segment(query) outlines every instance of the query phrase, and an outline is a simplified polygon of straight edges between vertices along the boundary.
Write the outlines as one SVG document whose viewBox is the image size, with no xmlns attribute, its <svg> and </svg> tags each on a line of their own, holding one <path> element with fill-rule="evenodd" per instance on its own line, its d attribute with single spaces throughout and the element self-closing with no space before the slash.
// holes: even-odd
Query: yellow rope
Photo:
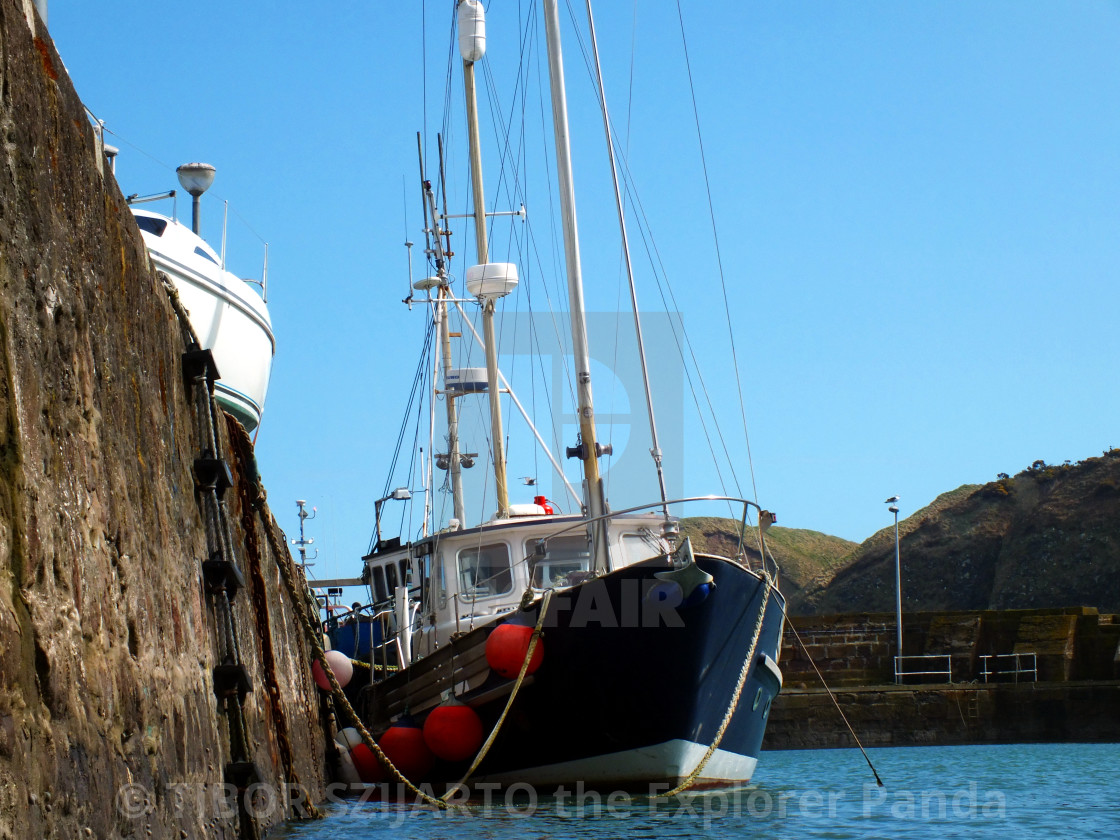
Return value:
<svg viewBox="0 0 1120 840">
<path fill-rule="evenodd" d="M 737 684 L 728 707 L 713 741 L 697 765 L 685 780 L 675 788 L 662 796 L 671 797 L 689 788 L 698 777 L 717 749 L 724 735 L 739 702 L 760 638 L 764 616 L 772 588 L 772 582 L 769 574 L 763 569 L 764 593 L 750 646 L 739 675 Z"/>
<path fill-rule="evenodd" d="M 302 610 L 296 610 L 301 614 L 302 624 L 314 657 L 319 663 L 331 686 L 332 695 L 360 735 L 364 743 L 391 774 L 421 801 L 442 809 L 450 807 L 446 801 L 433 797 L 416 786 L 393 764 L 373 738 L 350 703 L 326 659 L 321 632 L 310 622 L 307 614 Z M 277 549 L 278 539 L 275 532 L 276 527 L 273 520 L 273 527 L 266 528 L 283 577 L 293 599 L 298 603 L 302 600 L 299 587 L 295 583 L 294 565 L 286 549 Z"/>
<path fill-rule="evenodd" d="M 321 633 L 311 623 L 303 610 L 297 610 L 315 658 L 331 684 L 332 695 L 346 714 L 366 745 L 384 766 L 421 801 L 439 808 L 445 809 L 450 807 L 448 800 L 464 783 L 477 768 L 487 754 L 499 731 L 525 678 L 531 659 L 541 635 L 546 613 L 552 597 L 552 590 L 547 590 L 544 596 L 538 620 L 530 640 L 518 677 L 502 714 L 465 775 L 440 799 L 434 798 L 416 786 L 389 759 L 370 734 L 349 701 L 326 659 Z M 282 576 L 294 600 L 300 603 L 299 589 L 296 585 L 294 564 L 286 550 L 281 552 L 277 548 L 276 524 L 273 519 L 270 527 L 266 527 L 270 542 L 277 557 Z"/>
<path fill-rule="evenodd" d="M 503 711 L 471 765 L 463 776 L 443 797 L 445 801 L 463 785 L 485 758 L 495 740 L 520 689 L 527 674 L 528 668 L 542 632 L 543 623 L 554 591 L 549 589 L 544 594 L 541 604 L 538 620 L 535 626 L 518 676 Z"/>
</svg>

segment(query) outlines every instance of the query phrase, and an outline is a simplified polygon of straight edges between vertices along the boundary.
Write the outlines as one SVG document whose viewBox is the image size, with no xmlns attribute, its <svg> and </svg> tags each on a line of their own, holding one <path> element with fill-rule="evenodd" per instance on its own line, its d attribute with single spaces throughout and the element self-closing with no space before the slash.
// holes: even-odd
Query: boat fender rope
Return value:
<svg viewBox="0 0 1120 840">
<path fill-rule="evenodd" d="M 502 712 L 469 768 L 456 784 L 444 794 L 444 801 L 461 789 L 485 758 L 496 739 L 503 725 L 527 674 L 529 666 L 539 640 L 542 635 L 542 630 L 553 593 L 553 589 L 547 589 L 542 598 L 538 619 L 531 636 L 521 668 Z"/>
<path fill-rule="evenodd" d="M 432 796 L 419 788 L 402 773 L 389 759 L 366 728 L 338 682 L 326 658 L 322 640 L 322 633 L 316 629 L 319 623 L 317 614 L 312 618 L 308 601 L 309 593 L 305 577 L 302 586 L 296 583 L 298 573 L 294 566 L 294 561 L 277 535 L 279 528 L 272 518 L 272 527 L 265 527 L 283 579 L 295 604 L 303 604 L 304 608 L 297 612 L 313 657 L 320 665 L 331 686 L 332 697 L 357 731 L 365 744 L 391 774 L 421 801 L 440 809 L 446 809 L 451 806 L 443 800 Z"/>
<path fill-rule="evenodd" d="M 302 810 L 291 807 L 291 818 L 321 819 L 322 814 L 312 801 L 309 792 L 302 782 L 297 771 L 287 714 L 282 702 L 277 672 L 276 655 L 269 637 L 270 612 L 262 567 L 262 548 L 258 528 L 254 525 L 261 502 L 259 495 L 260 483 L 253 449 L 249 436 L 240 422 L 226 412 L 227 433 L 240 476 L 238 489 L 242 504 L 242 519 L 247 577 L 254 607 L 253 613 L 260 641 L 261 663 L 268 690 L 265 694 L 276 738 L 283 773 L 289 790 L 294 787 L 299 793 L 298 801 L 302 803 Z M 261 522 L 267 532 L 267 523 Z"/>
<path fill-rule="evenodd" d="M 181 330 L 185 333 L 184 344 L 201 346 L 197 335 L 189 319 L 189 315 L 173 282 L 167 274 L 161 271 L 156 271 L 157 275 L 162 284 L 179 321 Z"/>
</svg>

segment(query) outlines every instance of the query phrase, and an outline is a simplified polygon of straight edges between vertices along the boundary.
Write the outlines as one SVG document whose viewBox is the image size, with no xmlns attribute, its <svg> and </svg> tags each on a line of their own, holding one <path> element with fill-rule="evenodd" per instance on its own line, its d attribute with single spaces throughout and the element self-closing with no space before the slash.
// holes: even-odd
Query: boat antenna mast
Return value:
<svg viewBox="0 0 1120 840">
<path fill-rule="evenodd" d="M 447 304 L 450 288 L 447 267 L 447 261 L 450 254 L 444 247 L 444 237 L 451 233 L 442 229 L 431 182 L 425 176 L 421 134 L 417 132 L 417 143 L 422 191 L 428 224 L 424 229 L 427 240 L 426 254 L 435 261 L 437 277 L 418 281 L 426 290 L 438 285 L 438 297 L 434 311 L 440 338 L 445 386 L 444 391 L 448 432 L 448 448 L 447 463 L 452 491 L 454 516 L 460 526 L 466 521 L 461 472 L 462 467 L 458 433 L 458 411 L 453 390 L 446 386 L 452 360 Z"/>
<path fill-rule="evenodd" d="M 298 540 L 291 540 L 292 545 L 297 546 L 300 556 L 300 567 L 306 569 L 316 564 L 307 561 L 316 559 L 318 555 L 318 548 L 314 554 L 308 559 L 307 552 L 308 547 L 314 543 L 314 538 L 306 538 L 304 525 L 306 520 L 315 518 L 317 514 L 317 508 L 313 507 L 311 513 L 306 512 L 306 500 L 297 500 L 300 535 Z"/>
<path fill-rule="evenodd" d="M 606 503 L 598 461 L 600 454 L 610 454 L 610 448 L 599 444 L 596 439 L 588 345 L 569 139 L 569 132 L 557 0 L 543 0 L 557 170 L 569 295 L 569 304 L 580 433 L 578 446 L 566 448 L 567 457 L 578 457 L 583 463 L 587 515 L 590 520 L 594 567 L 595 571 L 606 571 L 609 567 L 606 534 L 603 517 L 606 512 Z"/>
</svg>

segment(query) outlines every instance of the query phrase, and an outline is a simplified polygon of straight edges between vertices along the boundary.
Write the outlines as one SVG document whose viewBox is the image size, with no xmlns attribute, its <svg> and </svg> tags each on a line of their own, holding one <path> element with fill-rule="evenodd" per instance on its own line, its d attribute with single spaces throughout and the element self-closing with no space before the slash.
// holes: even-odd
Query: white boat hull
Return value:
<svg viewBox="0 0 1120 840">
<path fill-rule="evenodd" d="M 656 745 L 477 778 L 474 783 L 496 783 L 504 787 L 530 780 L 539 793 L 551 793 L 547 788 L 571 783 L 574 778 L 580 780 L 590 788 L 609 790 L 612 785 L 623 785 L 632 790 L 637 784 L 648 783 L 650 796 L 664 793 L 684 780 L 699 763 L 708 747 L 685 739 L 675 739 Z M 700 777 L 689 787 L 693 790 L 714 787 L 734 787 L 748 784 L 757 766 L 757 758 L 717 749 L 707 763 Z"/>
<path fill-rule="evenodd" d="M 135 215 L 169 221 L 164 233 L 157 235 L 142 227 L 142 233 L 154 266 L 168 276 L 174 283 L 202 347 L 212 351 L 220 376 L 215 388 L 217 400 L 251 432 L 259 425 L 268 389 L 275 343 L 266 304 L 245 281 L 219 266 L 213 256 L 207 257 L 197 252 L 203 247 L 212 254 L 203 241 L 179 223 L 151 213 L 134 210 Z"/>
</svg>

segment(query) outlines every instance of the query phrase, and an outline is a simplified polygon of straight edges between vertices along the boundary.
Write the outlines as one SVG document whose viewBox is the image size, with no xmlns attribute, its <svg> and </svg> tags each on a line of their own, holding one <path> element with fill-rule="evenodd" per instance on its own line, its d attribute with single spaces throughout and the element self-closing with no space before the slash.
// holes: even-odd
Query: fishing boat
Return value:
<svg viewBox="0 0 1120 840">
<path fill-rule="evenodd" d="M 212 182 L 215 169 L 207 164 L 193 163 L 178 167 L 180 182 L 194 198 L 192 226 L 188 227 L 176 219 L 135 205 L 149 201 L 174 198 L 174 191 L 146 197 L 130 196 L 128 200 L 153 265 L 172 281 L 186 310 L 201 347 L 212 351 L 220 378 L 215 384 L 215 395 L 220 404 L 252 432 L 259 426 L 264 408 L 275 349 L 275 340 L 265 297 L 267 288 L 267 263 L 262 281 L 244 280 L 226 269 L 224 249 L 221 255 L 199 235 L 199 198 Z"/>
<path fill-rule="evenodd" d="M 458 39 L 465 83 L 476 263 L 466 268 L 462 294 L 451 274 L 449 213 L 438 208 L 440 188 L 420 172 L 430 276 L 414 282 L 408 302 L 428 315 L 432 376 L 431 417 L 442 400 L 446 452 L 427 455 L 425 475 L 444 470 L 453 508 L 445 522 L 431 521 L 432 480 L 425 486 L 425 516 L 419 534 L 384 538 L 381 531 L 383 504 L 420 499 L 409 487 L 398 487 L 377 501 L 371 551 L 363 558 L 362 579 L 372 596 L 363 611 L 379 622 L 378 643 L 369 647 L 369 680 L 346 688 L 363 722 L 393 766 L 412 782 L 560 786 L 653 793 L 744 785 L 754 773 L 770 707 L 783 682 L 778 659 L 785 612 L 776 567 L 764 544 L 774 517 L 754 502 L 722 495 L 668 499 L 655 423 L 650 410 L 653 464 L 646 504 L 611 510 L 599 464 L 611 448 L 597 437 L 568 140 L 569 135 L 556 1 L 543 0 L 556 160 L 563 226 L 579 436 L 564 454 L 581 463 L 582 488 L 575 511 L 565 514 L 544 495 L 520 502 L 509 499 L 500 395 L 513 392 L 498 366 L 494 322 L 498 301 L 518 287 L 517 264 L 490 261 L 474 85 L 474 65 L 483 57 L 486 27 L 481 3 L 463 0 L 457 4 Z M 496 512 L 484 522 L 467 523 L 462 472 L 478 456 L 461 450 L 459 405 L 466 399 L 489 401 L 488 445 Z M 690 539 L 681 537 L 679 512 L 689 505 L 732 505 L 739 520 L 739 546 L 726 557 L 694 551 Z M 468 330 L 463 304 L 480 310 L 486 368 L 456 367 L 451 320 L 457 312 Z M 364 782 L 384 778 L 382 768 L 365 765 Z M 641 321 L 634 317 L 641 352 Z"/>
</svg>

